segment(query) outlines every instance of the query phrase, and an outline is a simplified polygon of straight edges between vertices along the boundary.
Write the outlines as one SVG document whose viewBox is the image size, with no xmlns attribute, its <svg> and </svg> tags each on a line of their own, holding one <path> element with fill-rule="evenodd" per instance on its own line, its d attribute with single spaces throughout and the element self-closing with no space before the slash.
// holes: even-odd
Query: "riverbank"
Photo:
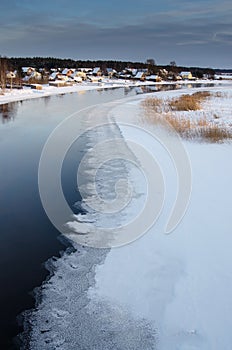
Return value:
<svg viewBox="0 0 232 350">
<path fill-rule="evenodd" d="M 0 93 L 0 105 L 6 103 L 26 100 L 50 96 L 55 95 L 71 93 L 82 93 L 89 90 L 106 89 L 110 89 L 120 87 L 130 88 L 131 87 L 148 86 L 155 85 L 158 87 L 164 85 L 191 85 L 195 86 L 199 84 L 213 84 L 217 85 L 224 84 L 230 84 L 232 81 L 227 81 L 211 80 L 213 81 L 205 80 L 190 81 L 166 82 L 162 82 L 158 83 L 145 81 L 145 82 L 126 80 L 128 81 L 118 79 L 116 80 L 111 80 L 107 79 L 101 83 L 95 83 L 85 82 L 77 84 L 72 86 L 60 87 L 56 87 L 47 85 L 43 85 L 41 90 L 32 89 L 29 87 L 23 87 L 23 89 L 7 90 L 2 96 Z"/>
<path fill-rule="evenodd" d="M 194 349 L 208 350 L 222 348 L 226 350 L 230 349 L 232 340 L 230 315 L 232 311 L 231 295 L 232 291 L 232 284 L 229 278 L 232 260 L 229 248 L 232 242 L 230 223 L 231 189 L 232 166 L 229 160 L 232 149 L 232 144 L 227 142 L 218 144 L 202 140 L 182 140 L 183 146 L 187 151 L 192 170 L 192 192 L 188 209 L 181 222 L 169 236 L 164 234 L 167 221 L 176 196 L 176 191 L 180 191 L 176 182 L 176 173 L 167 150 L 161 147 L 155 137 L 151 137 L 152 133 L 158 136 L 157 125 L 143 117 L 143 110 L 140 103 L 133 105 L 133 109 L 130 114 L 131 105 L 125 104 L 116 108 L 113 113 L 118 123 L 122 123 L 121 129 L 124 139 L 140 143 L 158 162 L 164 174 L 166 188 L 165 203 L 161 214 L 155 225 L 140 239 L 119 249 L 112 249 L 107 256 L 103 265 L 96 267 L 96 285 L 88 293 L 92 303 L 103 301 L 129 310 L 135 318 L 144 318 L 156 329 L 157 343 L 155 348 L 160 350 L 173 349 Z M 212 117 L 213 110 L 217 115 L 216 122 L 222 118 L 231 126 L 231 98 L 231 89 L 220 90 L 221 94 L 211 98 L 211 104 L 208 100 L 204 106 L 205 113 Z M 160 93 L 159 98 L 167 98 L 176 97 L 184 92 L 178 91 L 173 91 L 169 93 Z M 122 124 L 129 121 L 138 127 L 128 128 Z M 199 117 L 192 112 L 191 118 Z"/>
<path fill-rule="evenodd" d="M 71 86 L 59 87 L 52 86 L 46 85 L 42 85 L 42 90 L 31 89 L 30 87 L 24 87 L 20 90 L 6 90 L 5 94 L 0 96 L 0 104 L 4 104 L 6 103 L 38 98 L 57 95 L 73 93 L 82 93 L 86 91 L 92 90 L 105 89 L 109 89 L 121 87 L 131 87 L 149 85 L 153 85 L 149 82 L 136 84 L 135 82 L 130 82 L 122 80 L 112 81 L 108 81 L 100 83 L 95 83 L 85 82 L 76 84 Z"/>
</svg>

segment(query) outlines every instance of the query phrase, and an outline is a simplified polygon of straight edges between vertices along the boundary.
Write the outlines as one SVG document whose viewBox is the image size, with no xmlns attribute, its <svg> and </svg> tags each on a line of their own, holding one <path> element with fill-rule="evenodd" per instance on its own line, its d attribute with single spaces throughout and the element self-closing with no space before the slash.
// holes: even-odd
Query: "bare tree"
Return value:
<svg viewBox="0 0 232 350">
<path fill-rule="evenodd" d="M 152 58 L 150 58 L 146 60 L 146 64 L 149 65 L 154 66 L 155 64 L 155 60 Z"/>
<path fill-rule="evenodd" d="M 146 60 L 147 67 L 148 71 L 148 74 L 155 74 L 157 73 L 157 69 L 155 61 L 153 58 L 150 58 Z"/>
<path fill-rule="evenodd" d="M 7 78 L 6 76 L 7 72 L 7 68 L 8 64 L 7 63 L 7 58 L 5 57 L 1 57 L 0 55 L 0 80 L 1 92 L 4 94 L 6 87 L 6 82 Z"/>
<path fill-rule="evenodd" d="M 171 61 L 170 64 L 170 66 L 174 67 L 178 66 L 177 65 L 175 61 Z"/>
</svg>

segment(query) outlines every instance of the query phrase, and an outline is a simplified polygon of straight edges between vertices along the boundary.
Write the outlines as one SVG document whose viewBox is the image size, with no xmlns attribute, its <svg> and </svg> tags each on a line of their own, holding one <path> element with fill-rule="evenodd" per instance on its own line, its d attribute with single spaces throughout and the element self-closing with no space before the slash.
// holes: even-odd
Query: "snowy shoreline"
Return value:
<svg viewBox="0 0 232 350">
<path fill-rule="evenodd" d="M 133 82 L 128 83 L 123 80 L 119 81 L 114 81 L 102 83 L 81 83 L 77 85 L 62 87 L 57 87 L 45 85 L 42 86 L 42 90 L 31 89 L 30 87 L 25 87 L 21 90 L 17 90 L 7 91 L 4 95 L 0 95 L 0 105 L 3 104 L 25 100 L 50 96 L 63 94 L 76 93 L 80 93 L 84 91 L 103 89 L 117 88 L 122 87 L 132 87 L 148 85 L 154 85 L 149 82 L 147 83 L 141 83 L 137 85 Z"/>
<path fill-rule="evenodd" d="M 7 90 L 4 95 L 0 95 L 0 105 L 9 103 L 31 99 L 44 97 L 62 94 L 75 93 L 80 93 L 83 91 L 102 89 L 106 89 L 123 87 L 126 88 L 144 86 L 148 86 L 177 85 L 187 85 L 208 84 L 213 84 L 217 85 L 226 84 L 231 84 L 231 81 L 210 80 L 185 81 L 171 82 L 140 82 L 128 81 L 117 79 L 119 80 L 108 80 L 104 82 L 100 83 L 81 83 L 77 85 L 70 86 L 64 87 L 58 87 L 43 85 L 42 90 L 38 90 L 25 87 L 20 90 L 15 89 L 11 91 Z"/>
<path fill-rule="evenodd" d="M 124 139 L 141 140 L 144 147 L 160 161 L 161 167 L 166 175 L 167 194 L 164 209 L 156 225 L 145 235 L 140 239 L 119 249 L 112 249 L 107 256 L 103 265 L 96 267 L 96 285 L 89 290 L 89 297 L 94 301 L 104 300 L 112 304 L 128 308 L 136 318 L 144 318 L 154 326 L 157 332 L 158 342 L 154 348 L 161 350 L 186 349 L 215 350 L 219 348 L 230 350 L 232 340 L 230 331 L 232 306 L 231 300 L 232 284 L 229 279 L 232 261 L 230 251 L 231 241 L 230 226 L 231 191 L 229 191 L 232 172 L 232 167 L 229 161 L 232 147 L 231 143 L 214 144 L 182 141 L 188 153 L 191 162 L 193 179 L 192 184 L 193 188 L 189 208 L 182 221 L 171 235 L 164 235 L 165 222 L 171 209 L 171 204 L 175 197 L 175 183 L 171 168 L 165 160 L 165 156 L 148 135 L 139 133 L 137 128 L 131 129 L 123 128 Z M 228 98 L 218 97 L 212 103 L 212 111 L 221 112 L 220 117 L 226 119 L 231 125 L 231 87 L 224 91 Z M 129 114 L 122 106 L 114 110 L 117 122 L 123 122 Z M 185 92 L 181 91 L 172 91 L 170 95 L 175 96 Z M 169 92 L 164 92 L 160 94 L 163 98 L 170 97 Z M 143 125 L 142 121 L 135 117 L 133 122 Z M 206 102 L 205 109 L 209 107 Z"/>
</svg>

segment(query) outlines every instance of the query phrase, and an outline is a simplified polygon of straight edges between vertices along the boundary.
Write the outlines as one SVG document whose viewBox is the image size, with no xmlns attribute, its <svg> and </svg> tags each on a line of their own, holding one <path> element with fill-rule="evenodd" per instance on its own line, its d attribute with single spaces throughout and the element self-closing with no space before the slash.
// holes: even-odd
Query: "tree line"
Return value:
<svg viewBox="0 0 232 350">
<path fill-rule="evenodd" d="M 83 68 L 88 68 L 99 67 L 103 70 L 108 67 L 108 68 L 112 68 L 119 72 L 123 70 L 127 67 L 129 68 L 142 69 L 149 69 L 152 74 L 157 74 L 160 69 L 165 69 L 169 71 L 174 71 L 175 73 L 179 73 L 184 70 L 190 70 L 194 76 L 199 77 L 203 76 L 203 74 L 214 74 L 215 72 L 213 68 L 189 67 L 179 66 L 173 61 L 168 65 L 157 65 L 153 59 L 147 59 L 146 62 L 119 61 L 113 60 L 81 60 L 65 59 L 50 57 L 12 57 L 8 59 L 11 66 L 15 67 L 15 69 L 20 69 L 21 67 L 25 67 L 29 66 L 37 69 L 42 68 L 49 70 L 53 68 L 76 68 L 74 69 Z"/>
</svg>

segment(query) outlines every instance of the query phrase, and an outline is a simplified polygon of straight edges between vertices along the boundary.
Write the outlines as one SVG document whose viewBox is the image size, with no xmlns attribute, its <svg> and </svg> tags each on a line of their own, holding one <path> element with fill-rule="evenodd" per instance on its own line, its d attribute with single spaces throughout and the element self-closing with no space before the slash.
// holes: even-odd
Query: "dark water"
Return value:
<svg viewBox="0 0 232 350">
<path fill-rule="evenodd" d="M 0 348 L 5 350 L 17 348 L 12 339 L 22 330 L 15 319 L 23 310 L 32 308 L 35 302 L 31 291 L 46 279 L 48 273 L 42 264 L 52 256 L 59 256 L 60 252 L 66 249 L 64 242 L 59 240 L 59 233 L 52 225 L 46 215 L 41 204 L 38 189 L 38 167 L 41 151 L 49 135 L 56 126 L 69 115 L 83 108 L 99 103 L 103 103 L 139 93 L 136 89 L 128 89 L 120 88 L 118 89 L 88 91 L 84 93 L 75 93 L 19 102 L 10 103 L 0 106 L 0 244 L 0 260 L 1 278 L 0 301 Z M 80 199 L 76 186 L 76 168 L 79 160 L 81 160 L 84 138 L 76 146 L 74 159 L 72 154 L 68 155 L 65 161 L 66 170 L 62 173 L 63 189 L 70 206 Z M 143 88 L 142 92 L 154 92 L 156 88 Z M 179 87 L 172 87 L 165 86 L 166 90 Z"/>
<path fill-rule="evenodd" d="M 73 94 L 13 103 L 0 106 L 0 236 L 0 267 L 1 271 L 0 308 L 0 349 L 13 349 L 17 347 L 12 344 L 12 339 L 20 330 L 15 317 L 24 310 L 33 307 L 34 301 L 31 291 L 42 283 L 48 274 L 47 270 L 43 267 L 43 263 L 53 255 L 58 256 L 60 251 L 66 249 L 65 244 L 58 240 L 59 233 L 52 225 L 46 215 L 41 204 L 38 189 L 38 180 L 37 175 L 39 159 L 44 144 L 53 128 L 69 115 L 80 109 L 96 103 L 102 103 L 124 97 L 124 88 L 102 91 L 90 91 L 83 94 Z M 71 154 L 66 159 L 66 170 L 63 177 L 64 191 L 70 205 L 80 199 L 75 186 L 76 180 L 72 174 L 76 172 L 72 165 L 73 159 Z M 75 167 L 78 160 L 78 152 L 75 152 Z M 81 145 L 79 144 L 77 149 L 79 150 L 79 158 L 81 158 Z"/>
</svg>

